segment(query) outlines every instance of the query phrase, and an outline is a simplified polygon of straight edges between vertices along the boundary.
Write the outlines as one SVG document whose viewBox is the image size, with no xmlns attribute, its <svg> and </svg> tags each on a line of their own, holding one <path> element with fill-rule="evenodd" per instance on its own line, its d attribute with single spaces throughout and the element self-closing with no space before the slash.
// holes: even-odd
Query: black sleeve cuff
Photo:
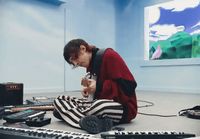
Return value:
<svg viewBox="0 0 200 139">
<path fill-rule="evenodd" d="M 103 86 L 103 83 L 99 81 L 97 81 L 96 86 L 96 90 L 94 94 L 94 99 L 96 99 L 98 95 L 102 90 Z"/>
<path fill-rule="evenodd" d="M 137 84 L 135 80 L 127 80 L 120 78 L 115 80 L 117 81 L 117 82 L 124 93 L 128 96 L 133 96 L 135 94 L 135 90 L 137 86 Z"/>
<path fill-rule="evenodd" d="M 124 105 L 123 106 L 123 113 L 122 118 L 119 123 L 119 124 L 128 123 L 127 119 L 128 113 L 128 107 Z"/>
</svg>

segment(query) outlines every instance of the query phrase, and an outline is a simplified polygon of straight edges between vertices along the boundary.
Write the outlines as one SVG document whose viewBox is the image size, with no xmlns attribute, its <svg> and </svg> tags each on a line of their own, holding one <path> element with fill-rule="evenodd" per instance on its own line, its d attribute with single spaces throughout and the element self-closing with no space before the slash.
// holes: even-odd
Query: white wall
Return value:
<svg viewBox="0 0 200 139">
<path fill-rule="evenodd" d="M 52 92 L 68 90 L 77 90 L 81 88 L 80 83 L 80 79 L 85 73 L 85 69 L 78 69 L 72 70 L 70 66 L 63 60 L 63 47 L 68 41 L 74 38 L 82 38 L 100 48 L 111 47 L 118 51 L 125 60 L 127 64 L 130 68 L 134 75 L 138 84 L 137 90 L 192 93 L 200 93 L 200 85 L 199 87 L 200 77 L 199 73 L 200 69 L 199 64 L 193 65 L 167 64 L 163 66 L 144 66 L 143 60 L 144 32 L 144 7 L 149 5 L 170 0 L 166 0 L 94 0 L 81 0 L 77 1 L 71 0 L 60 6 L 38 1 L 16 0 L 0 0 L 0 82 L 20 82 L 24 83 L 25 93 L 33 92 L 37 93 L 42 92 Z"/>
<path fill-rule="evenodd" d="M 14 0 L 4 1 L 6 0 L 0 0 L 0 82 L 11 82 L 24 83 L 24 93 L 31 93 L 63 91 L 64 89 L 64 61 L 62 56 L 62 52 L 64 43 L 64 9 L 62 6 L 58 6 L 47 3 L 44 3 L 40 1 Z"/>
<path fill-rule="evenodd" d="M 200 88 L 199 84 L 200 80 L 200 76 L 199 72 L 200 70 L 199 59 L 192 61 L 188 61 L 196 64 L 183 64 L 186 62 L 180 61 L 172 62 L 170 61 L 162 62 L 155 64 L 148 64 L 143 62 L 144 56 L 144 7 L 161 2 L 169 1 L 171 0 L 138 0 L 133 2 L 129 0 L 124 0 L 122 5 L 119 0 L 117 0 L 116 3 L 116 48 L 122 56 L 123 56 L 134 75 L 138 83 L 137 91 L 138 90 L 156 91 L 171 92 L 194 93 L 200 93 Z"/>
<path fill-rule="evenodd" d="M 49 3 L 42 2 L 42 0 L 33 1 L 21 0 L 6 1 L 0 0 L 0 12 L 1 16 L 0 29 L 0 82 L 17 82 L 24 83 L 24 89 L 25 93 L 56 92 L 73 90 L 77 90 L 81 89 L 80 80 L 85 74 L 85 69 L 81 69 L 81 68 L 73 70 L 64 60 L 63 55 L 63 47 L 70 39 L 79 38 L 85 39 L 89 43 L 101 48 L 108 47 L 115 48 L 115 19 L 114 0 L 106 1 L 108 0 L 98 0 L 94 1 L 90 0 L 68 1 L 60 6 Z"/>
<path fill-rule="evenodd" d="M 71 0 L 66 2 L 66 21 L 70 21 L 66 23 L 66 35 L 65 40 L 66 44 L 69 40 L 76 38 L 81 38 L 93 45 L 95 45 L 100 48 L 104 48 L 108 47 L 115 48 L 115 17 L 114 0 L 83 0 L 75 1 Z M 71 68 L 66 62 L 65 69 L 65 90 L 80 90 L 81 88 L 80 82 L 81 78 L 85 75 L 85 69 L 81 68 L 75 69 L 71 69 Z"/>
</svg>

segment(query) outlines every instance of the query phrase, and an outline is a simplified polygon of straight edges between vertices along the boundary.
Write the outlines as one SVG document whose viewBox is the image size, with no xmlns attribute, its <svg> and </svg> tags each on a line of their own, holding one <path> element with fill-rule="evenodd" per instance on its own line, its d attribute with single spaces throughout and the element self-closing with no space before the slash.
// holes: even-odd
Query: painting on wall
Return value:
<svg viewBox="0 0 200 139">
<path fill-rule="evenodd" d="M 172 59 L 195 58 L 200 58 L 200 4 L 200 0 L 175 0 L 159 4 L 151 6 L 145 7 L 145 14 L 144 18 L 145 24 L 145 45 L 144 60 L 155 60 Z"/>
</svg>

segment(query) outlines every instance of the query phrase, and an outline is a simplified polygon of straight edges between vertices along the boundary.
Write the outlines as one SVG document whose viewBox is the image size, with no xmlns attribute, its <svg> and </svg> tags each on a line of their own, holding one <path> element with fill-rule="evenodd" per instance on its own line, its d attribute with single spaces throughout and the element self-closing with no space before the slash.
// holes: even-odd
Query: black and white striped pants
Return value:
<svg viewBox="0 0 200 139">
<path fill-rule="evenodd" d="M 80 128 L 79 123 L 80 119 L 86 116 L 90 115 L 94 115 L 102 117 L 107 117 L 113 120 L 114 123 L 119 123 L 122 117 L 123 113 L 123 108 L 121 104 L 112 100 L 105 99 L 101 99 L 97 100 L 89 101 L 86 99 L 82 99 L 74 97 L 66 96 L 60 96 L 54 100 L 54 106 L 57 112 L 59 113 L 63 120 L 73 127 Z"/>
</svg>

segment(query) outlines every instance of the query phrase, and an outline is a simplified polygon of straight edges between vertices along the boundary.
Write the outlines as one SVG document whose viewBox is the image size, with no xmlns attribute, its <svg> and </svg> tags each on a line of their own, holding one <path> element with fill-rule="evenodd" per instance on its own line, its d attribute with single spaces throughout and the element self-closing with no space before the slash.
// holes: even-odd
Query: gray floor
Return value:
<svg viewBox="0 0 200 139">
<path fill-rule="evenodd" d="M 139 108 L 139 112 L 142 113 L 154 114 L 163 115 L 177 115 L 180 110 L 193 107 L 197 105 L 200 105 L 200 94 L 192 94 L 174 93 L 170 93 L 148 92 L 139 92 L 138 90 L 137 95 L 138 101 L 138 105 L 141 106 L 147 105 L 149 104 L 142 101 L 149 101 L 154 103 L 154 105 L 150 107 L 145 107 Z M 190 133 L 196 134 L 196 136 L 200 136 L 200 120 L 192 119 L 185 117 L 180 116 L 172 117 L 147 116 L 147 115 L 138 114 L 136 118 L 130 124 L 126 124 L 120 125 L 120 127 L 124 127 L 126 131 L 172 131 Z M 48 112 L 46 116 L 47 117 L 51 117 L 52 119 L 51 124 L 48 125 L 43 128 L 47 128 L 63 130 L 76 132 L 85 133 L 87 133 L 85 131 L 73 128 L 61 121 L 53 117 L 51 112 Z M 80 97 L 78 93 L 72 92 L 71 94 L 69 93 L 66 95 L 76 96 Z M 55 93 L 53 94 L 48 94 L 48 96 L 56 96 L 62 93 L 57 94 Z M 26 98 L 30 98 L 32 96 L 28 95 L 27 94 Z M 1 123 L 3 122 L 2 120 Z"/>
</svg>

